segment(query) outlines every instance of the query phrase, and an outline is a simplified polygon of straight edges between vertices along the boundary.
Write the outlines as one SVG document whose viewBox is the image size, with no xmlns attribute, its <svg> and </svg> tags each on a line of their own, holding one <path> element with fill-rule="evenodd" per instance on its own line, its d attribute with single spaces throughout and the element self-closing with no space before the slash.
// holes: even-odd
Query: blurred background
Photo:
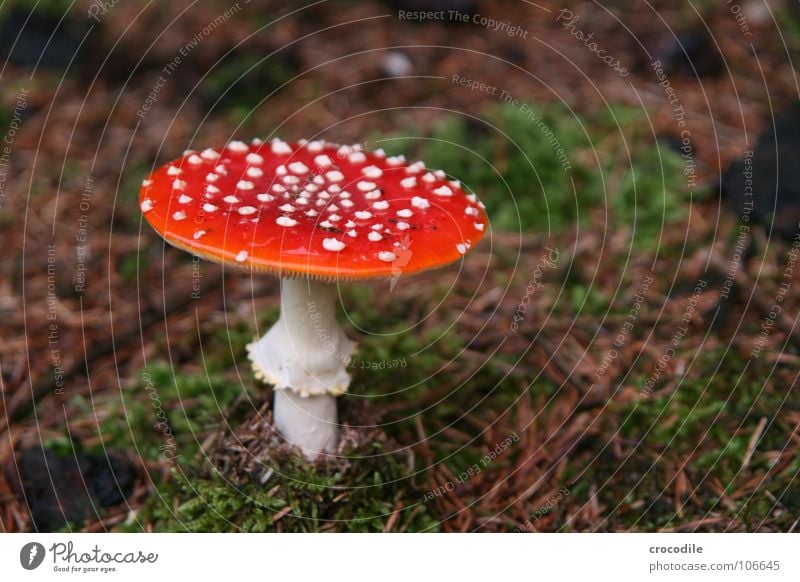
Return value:
<svg viewBox="0 0 800 582">
<path fill-rule="evenodd" d="M 797 289 L 800 123 L 796 61 L 800 38 L 800 4 L 786 0 L 595 2 L 430 0 L 325 1 L 293 6 L 271 1 L 5 0 L 0 7 L 0 525 L 5 531 L 793 531 L 800 520 Z M 257 447 L 271 393 L 253 380 L 243 346 L 278 315 L 278 282 L 200 261 L 167 246 L 142 220 L 137 200 L 140 183 L 152 169 L 191 150 L 257 137 L 360 143 L 421 160 L 463 180 L 486 204 L 492 231 L 460 264 L 389 284 L 342 287 L 342 321 L 359 346 L 350 393 L 342 399 L 352 424 L 375 432 L 387 457 L 356 456 L 343 474 L 323 477 L 280 465 Z"/>
</svg>

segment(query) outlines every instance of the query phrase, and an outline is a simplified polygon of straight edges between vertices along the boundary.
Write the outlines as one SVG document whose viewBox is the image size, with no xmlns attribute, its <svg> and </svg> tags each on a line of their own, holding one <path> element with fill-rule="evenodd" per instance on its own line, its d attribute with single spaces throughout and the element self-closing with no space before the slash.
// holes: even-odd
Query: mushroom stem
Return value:
<svg viewBox="0 0 800 582">
<path fill-rule="evenodd" d="M 346 391 L 350 381 L 347 367 L 355 344 L 348 339 L 336 319 L 337 289 L 335 285 L 304 279 L 285 279 L 281 279 L 281 316 L 265 336 L 247 346 L 256 377 L 275 386 L 274 420 L 277 430 L 288 442 L 301 448 L 307 458 L 314 460 L 320 453 L 333 453 L 338 443 L 339 430 L 336 397 Z"/>
</svg>

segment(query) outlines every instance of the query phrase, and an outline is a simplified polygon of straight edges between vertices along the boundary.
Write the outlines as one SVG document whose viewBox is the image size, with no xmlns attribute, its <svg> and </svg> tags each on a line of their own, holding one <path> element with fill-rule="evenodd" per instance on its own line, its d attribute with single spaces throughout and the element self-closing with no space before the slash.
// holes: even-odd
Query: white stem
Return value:
<svg viewBox="0 0 800 582">
<path fill-rule="evenodd" d="M 337 446 L 339 428 L 336 416 L 336 397 L 346 391 L 351 379 L 346 369 L 355 345 L 349 340 L 336 319 L 337 294 L 335 285 L 302 279 L 281 279 L 281 316 L 265 336 L 247 346 L 248 352 L 256 377 L 275 386 L 274 420 L 277 429 L 289 442 L 303 449 L 306 456 L 312 459 L 324 452 L 333 452 Z"/>
</svg>

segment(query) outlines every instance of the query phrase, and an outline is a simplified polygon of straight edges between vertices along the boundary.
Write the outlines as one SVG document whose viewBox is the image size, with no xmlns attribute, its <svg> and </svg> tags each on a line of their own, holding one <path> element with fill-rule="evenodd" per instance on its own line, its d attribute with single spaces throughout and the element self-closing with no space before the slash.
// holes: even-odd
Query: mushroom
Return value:
<svg viewBox="0 0 800 582">
<path fill-rule="evenodd" d="M 274 386 L 274 427 L 288 442 L 301 448 L 308 460 L 336 450 L 339 431 L 336 398 L 347 391 L 351 379 L 347 369 L 356 344 L 349 340 L 336 320 L 337 283 L 377 279 L 389 279 L 438 267 L 459 259 L 484 236 L 488 223 L 482 203 L 441 171 L 429 171 L 423 162 L 407 163 L 402 156 L 387 156 L 381 149 L 370 153 L 359 147 L 307 140 L 293 145 L 275 138 L 270 143 L 232 141 L 222 148 L 188 153 L 154 171 L 141 185 L 140 208 L 149 223 L 168 243 L 206 259 L 281 277 L 281 316 L 267 334 L 246 346 L 255 377 Z"/>
</svg>

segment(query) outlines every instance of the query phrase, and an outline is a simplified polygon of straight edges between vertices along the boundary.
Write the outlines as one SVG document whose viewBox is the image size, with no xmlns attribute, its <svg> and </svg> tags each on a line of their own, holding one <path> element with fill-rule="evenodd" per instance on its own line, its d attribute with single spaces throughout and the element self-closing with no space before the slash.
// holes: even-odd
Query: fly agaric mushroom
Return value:
<svg viewBox="0 0 800 582">
<path fill-rule="evenodd" d="M 346 369 L 355 348 L 336 320 L 336 282 L 393 278 L 442 266 L 460 258 L 483 237 L 488 223 L 482 203 L 439 170 L 430 172 L 422 162 L 407 163 L 403 156 L 388 156 L 381 150 L 366 152 L 359 146 L 344 146 L 318 141 L 301 141 L 294 145 L 277 139 L 269 143 L 232 141 L 222 149 L 188 153 L 153 172 L 141 185 L 140 208 L 147 220 L 168 243 L 203 258 L 281 277 L 281 314 L 277 323 L 261 338 L 246 346 L 256 377 L 275 386 L 274 423 L 279 433 L 289 442 L 301 448 L 308 459 L 335 451 L 339 432 L 336 397 L 346 392 L 351 379 Z"/>
</svg>

